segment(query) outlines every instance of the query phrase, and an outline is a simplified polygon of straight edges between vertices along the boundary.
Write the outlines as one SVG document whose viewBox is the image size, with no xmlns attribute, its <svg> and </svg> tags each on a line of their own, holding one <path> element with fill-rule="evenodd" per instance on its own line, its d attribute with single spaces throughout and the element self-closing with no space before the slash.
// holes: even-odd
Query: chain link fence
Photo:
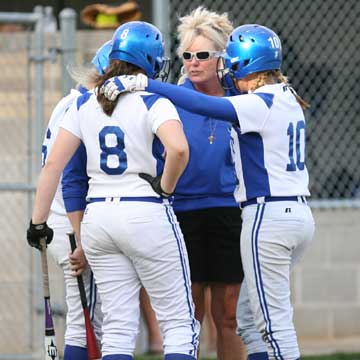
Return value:
<svg viewBox="0 0 360 360">
<path fill-rule="evenodd" d="M 215 11 L 228 13 L 235 26 L 246 23 L 261 23 L 275 30 L 282 40 L 284 55 L 284 73 L 289 76 L 294 87 L 313 106 L 307 113 L 308 126 L 307 153 L 311 184 L 312 197 L 329 208 L 335 204 L 328 199 L 336 200 L 339 206 L 355 206 L 360 197 L 360 89 L 360 22 L 360 1 L 350 0 L 345 2 L 313 0 L 264 0 L 252 1 L 170 0 L 170 31 L 168 35 L 173 66 L 173 83 L 178 76 L 181 63 L 176 57 L 176 29 L 178 18 L 200 5 Z M 46 35 L 42 45 L 38 43 L 33 24 L 23 23 L 23 30 L 19 32 L 0 32 L 0 63 L 2 72 L 0 86 L 0 151 L 0 209 L 2 216 L 0 239 L 2 250 L 0 254 L 0 290 L 2 297 L 0 304 L 0 359 L 41 359 L 43 323 L 39 255 L 25 245 L 25 231 L 32 207 L 33 192 L 40 165 L 42 134 L 52 109 L 61 97 L 65 67 L 61 57 L 54 54 L 61 37 L 59 33 Z M 76 64 L 89 63 L 97 48 L 112 37 L 112 31 L 81 31 L 76 34 Z M 61 273 L 52 272 L 50 276 L 54 310 L 61 315 L 64 310 L 63 280 Z M 55 316 L 55 327 L 61 340 L 64 318 Z M 39 46 L 43 47 L 43 58 L 38 57 Z M 38 79 L 41 66 L 43 76 Z"/>
<path fill-rule="evenodd" d="M 360 198 L 360 85 L 360 54 L 359 50 L 360 42 L 360 2 L 356 0 L 341 1 L 333 0 L 326 1 L 318 0 L 260 0 L 256 1 L 212 0 L 170 0 L 170 21 L 171 57 L 173 61 L 173 81 L 177 80 L 182 62 L 176 56 L 177 41 L 176 30 L 179 16 L 185 15 L 200 5 L 217 12 L 227 12 L 235 27 L 247 23 L 258 23 L 271 28 L 281 37 L 283 48 L 283 71 L 290 79 L 293 86 L 301 96 L 311 103 L 311 108 L 306 114 L 308 127 L 307 146 L 307 163 L 310 175 L 310 185 L 312 196 L 316 203 L 329 207 L 334 204 L 355 206 Z M 348 199 L 340 202 L 325 201 L 329 199 Z"/>
<path fill-rule="evenodd" d="M 46 25 L 47 20 L 42 7 L 36 7 L 33 13 L 0 13 L 0 63 L 2 72 L 0 86 L 0 149 L 2 155 L 0 159 L 0 209 L 2 217 L 0 239 L 2 251 L 0 253 L 0 359 L 38 359 L 44 357 L 43 353 L 43 307 L 39 253 L 26 245 L 25 233 L 31 214 L 33 196 L 36 182 L 41 166 L 41 147 L 44 129 L 52 109 L 61 96 L 61 78 L 60 56 L 56 56 L 56 46 L 59 36 L 54 29 L 50 34 Z M 59 330 L 58 335 L 61 344 L 64 309 L 63 281 L 54 270 L 54 265 L 50 263 L 50 272 L 54 321 Z"/>
<path fill-rule="evenodd" d="M 26 186 L 31 183 L 33 173 L 32 133 L 34 125 L 31 120 L 33 105 L 30 89 L 31 77 L 30 49 L 33 41 L 32 33 L 29 27 L 25 32 L 17 33 L 1 33 L 0 40 L 0 60 L 2 72 L 2 80 L 0 87 L 0 105 L 2 110 L 0 116 L 1 139 L 0 143 L 1 153 L 0 163 L 1 171 L 0 181 L 3 188 L 0 194 L 0 209 L 3 219 L 8 219 L 2 226 L 0 237 L 2 248 L 0 255 L 0 286 L 2 297 L 0 304 L 0 321 L 1 327 L 0 348 L 6 353 L 16 353 L 24 351 L 30 351 L 33 345 L 34 313 L 34 284 L 32 278 L 34 263 L 31 250 L 24 246 L 24 235 L 31 204 L 31 194 Z M 16 332 L 20 337 L 15 337 Z"/>
</svg>

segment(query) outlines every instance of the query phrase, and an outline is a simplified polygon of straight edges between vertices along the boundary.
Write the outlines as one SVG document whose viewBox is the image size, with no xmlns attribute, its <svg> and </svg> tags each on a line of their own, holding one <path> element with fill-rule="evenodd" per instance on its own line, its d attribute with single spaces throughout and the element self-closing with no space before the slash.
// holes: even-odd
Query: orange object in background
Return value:
<svg viewBox="0 0 360 360">
<path fill-rule="evenodd" d="M 85 24 L 97 29 L 115 29 L 120 25 L 126 22 L 139 20 L 142 16 L 139 5 L 136 1 L 129 1 L 117 6 L 111 6 L 103 4 L 92 4 L 85 7 L 81 12 L 81 21 Z"/>
</svg>

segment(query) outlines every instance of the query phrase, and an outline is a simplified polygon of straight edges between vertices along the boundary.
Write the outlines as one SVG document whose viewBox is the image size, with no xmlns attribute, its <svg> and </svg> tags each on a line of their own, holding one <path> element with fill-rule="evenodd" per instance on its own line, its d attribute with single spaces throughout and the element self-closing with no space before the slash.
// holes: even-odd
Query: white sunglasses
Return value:
<svg viewBox="0 0 360 360">
<path fill-rule="evenodd" d="M 194 56 L 196 60 L 201 61 L 205 61 L 212 57 L 216 57 L 221 56 L 222 52 L 216 51 L 206 51 L 202 50 L 202 51 L 193 52 L 187 51 L 183 52 L 182 56 L 185 61 L 191 61 Z"/>
</svg>

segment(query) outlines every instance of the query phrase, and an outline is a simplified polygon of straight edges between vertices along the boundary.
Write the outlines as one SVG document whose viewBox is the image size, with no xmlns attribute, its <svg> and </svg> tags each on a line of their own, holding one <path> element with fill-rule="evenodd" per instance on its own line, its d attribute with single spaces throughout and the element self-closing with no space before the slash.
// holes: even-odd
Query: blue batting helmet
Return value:
<svg viewBox="0 0 360 360">
<path fill-rule="evenodd" d="M 226 53 L 224 57 L 225 61 L 225 66 L 236 79 L 241 79 L 249 74 L 261 71 L 277 69 L 280 69 L 282 62 L 282 55 L 281 42 L 277 34 L 267 27 L 255 24 L 249 24 L 240 26 L 233 30 L 229 37 L 226 48 Z"/>
<path fill-rule="evenodd" d="M 111 49 L 112 45 L 111 40 L 109 40 L 100 47 L 97 51 L 91 62 L 96 68 L 100 75 L 103 75 L 109 65 L 109 56 Z"/>
<path fill-rule="evenodd" d="M 113 36 L 112 41 L 113 45 L 110 54 L 110 60 L 121 60 L 135 65 L 144 70 L 147 76 L 154 78 L 159 74 L 163 67 L 166 59 L 164 56 L 164 46 L 161 32 L 154 26 L 146 22 L 138 21 L 133 21 L 124 24 L 117 28 Z"/>
</svg>

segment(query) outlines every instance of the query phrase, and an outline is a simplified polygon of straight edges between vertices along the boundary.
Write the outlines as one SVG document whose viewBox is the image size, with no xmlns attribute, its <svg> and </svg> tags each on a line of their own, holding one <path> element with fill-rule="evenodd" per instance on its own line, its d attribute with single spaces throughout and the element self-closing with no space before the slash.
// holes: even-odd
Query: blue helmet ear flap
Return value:
<svg viewBox="0 0 360 360">
<path fill-rule="evenodd" d="M 223 54 L 224 56 L 219 57 L 217 67 L 217 75 L 220 83 L 223 88 L 227 93 L 226 97 L 227 96 L 231 96 L 244 94 L 245 93 L 239 90 L 238 90 L 233 72 L 229 70 L 230 69 L 226 67 L 226 54 Z"/>
<path fill-rule="evenodd" d="M 109 65 L 109 55 L 112 47 L 112 43 L 110 39 L 100 47 L 97 51 L 91 62 L 96 68 L 99 74 L 102 75 L 104 74 L 106 70 Z"/>
</svg>

